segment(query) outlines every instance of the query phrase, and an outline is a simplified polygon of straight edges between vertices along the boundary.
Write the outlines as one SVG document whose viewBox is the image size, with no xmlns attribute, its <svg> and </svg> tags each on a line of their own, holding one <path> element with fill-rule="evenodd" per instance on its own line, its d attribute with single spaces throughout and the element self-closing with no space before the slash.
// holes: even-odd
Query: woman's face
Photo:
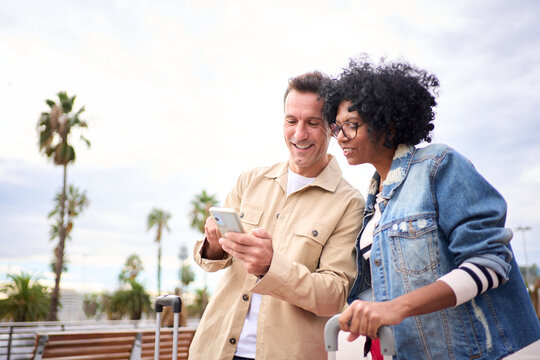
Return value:
<svg viewBox="0 0 540 360">
<path fill-rule="evenodd" d="M 336 120 L 336 125 L 340 127 L 344 126 L 348 128 L 347 132 L 349 136 L 345 136 L 343 130 L 337 134 L 337 140 L 349 164 L 354 165 L 369 163 L 375 165 L 388 150 L 382 146 L 381 141 L 376 142 L 370 138 L 368 131 L 368 126 L 363 122 L 361 117 L 357 111 L 349 112 L 348 108 L 352 105 L 352 101 L 346 100 L 339 105 Z M 356 127 L 356 136 L 352 136 L 355 132 L 350 130 Z"/>
</svg>

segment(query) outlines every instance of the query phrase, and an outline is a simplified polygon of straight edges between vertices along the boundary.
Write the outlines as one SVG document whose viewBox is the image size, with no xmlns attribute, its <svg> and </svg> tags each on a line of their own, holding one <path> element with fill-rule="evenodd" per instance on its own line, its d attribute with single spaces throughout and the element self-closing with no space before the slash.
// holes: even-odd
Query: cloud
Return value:
<svg viewBox="0 0 540 360">
<path fill-rule="evenodd" d="M 0 3 L 0 125 L 5 135 L 0 148 L 0 245 L 5 249 L 0 256 L 0 265 L 47 270 L 54 245 L 47 240 L 50 221 L 46 219 L 54 195 L 61 183 L 61 171 L 38 153 L 35 125 L 40 112 L 48 109 L 44 102 L 62 89 L 77 95 L 76 107 L 85 105 L 89 128 L 83 132 L 93 145 L 88 149 L 73 136 L 78 161 L 68 168 L 68 181 L 87 191 L 91 204 L 77 220 L 69 250 L 71 282 L 102 282 L 107 289 L 116 287 L 116 276 L 129 253 L 140 253 L 147 267 L 143 276 L 149 287 L 155 287 L 156 252 L 152 231 L 146 231 L 146 216 L 153 206 L 171 211 L 171 233 L 164 236 L 164 285 L 176 283 L 179 245 L 185 243 L 191 248 L 200 235 L 189 227 L 190 200 L 204 188 L 223 201 L 241 171 L 287 159 L 287 152 L 282 139 L 283 93 L 289 77 L 314 69 L 337 75 L 350 58 L 364 51 L 376 58 L 386 55 L 391 59 L 402 57 L 437 74 L 441 82 L 434 141 L 448 143 L 472 160 L 481 173 L 508 199 L 508 226 L 531 225 L 530 239 L 538 238 L 537 166 L 537 155 L 540 151 L 538 119 L 540 99 L 536 88 L 540 78 L 539 26 L 533 15 L 540 5 L 533 1 L 512 4 L 502 1 L 455 1 L 447 4 L 428 1 L 399 2 L 341 1 L 330 3 L 321 0 L 290 2 L 281 0 L 268 3 L 241 0 L 224 2 L 210 1 L 129 1 Z M 329 151 L 337 157 L 347 179 L 365 195 L 373 169 L 370 165 L 351 167 L 346 162 L 334 140 Z M 216 283 L 219 275 L 204 275 L 198 270 L 197 286 Z M 540 250 L 532 244 L 530 260 L 540 262 Z"/>
</svg>

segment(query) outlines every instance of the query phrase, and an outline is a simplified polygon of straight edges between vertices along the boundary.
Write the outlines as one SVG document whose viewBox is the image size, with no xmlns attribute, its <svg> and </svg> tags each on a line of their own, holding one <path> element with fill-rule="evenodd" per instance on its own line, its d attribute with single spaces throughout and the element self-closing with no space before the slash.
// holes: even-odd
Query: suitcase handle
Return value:
<svg viewBox="0 0 540 360">
<path fill-rule="evenodd" d="M 155 306 L 155 311 L 157 312 L 161 312 L 163 311 L 163 307 L 172 307 L 174 313 L 179 313 L 181 310 L 181 304 L 182 302 L 180 296 L 174 295 L 162 295 L 164 296 L 160 296 L 156 299 Z"/>
<path fill-rule="evenodd" d="M 161 314 L 163 311 L 163 307 L 172 307 L 174 314 L 173 336 L 173 340 L 172 359 L 177 359 L 178 339 L 178 335 L 179 317 L 181 309 L 181 300 L 180 296 L 174 295 L 165 295 L 157 297 L 155 302 L 156 320 L 155 344 L 154 353 L 154 360 L 159 360 L 160 352 L 160 338 L 161 318 Z"/>
<path fill-rule="evenodd" d="M 325 326 L 325 347 L 328 352 L 338 350 L 338 334 L 340 330 L 339 319 L 340 314 L 336 314 L 328 320 Z M 377 333 L 380 341 L 381 352 L 383 356 L 387 356 L 396 355 L 395 341 L 393 332 L 390 326 L 384 325 L 379 328 Z"/>
</svg>

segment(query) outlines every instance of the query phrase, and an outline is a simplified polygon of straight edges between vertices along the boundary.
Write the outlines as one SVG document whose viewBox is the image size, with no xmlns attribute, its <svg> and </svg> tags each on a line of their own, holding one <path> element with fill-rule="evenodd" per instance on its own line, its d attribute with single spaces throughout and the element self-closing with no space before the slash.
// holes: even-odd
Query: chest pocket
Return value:
<svg viewBox="0 0 540 360">
<path fill-rule="evenodd" d="M 435 220 L 431 218 L 409 218 L 395 223 L 387 230 L 391 245 L 394 264 L 397 271 L 412 276 L 419 276 L 436 267 L 439 262 L 439 252 L 437 232 L 437 226 Z"/>
<path fill-rule="evenodd" d="M 245 233 L 250 233 L 254 229 L 260 226 L 261 219 L 264 211 L 265 210 L 252 207 L 244 207 L 240 209 L 239 216 L 244 228 Z"/>
<path fill-rule="evenodd" d="M 298 221 L 294 227 L 294 235 L 289 238 L 289 243 L 287 244 L 288 256 L 291 256 L 294 261 L 301 263 L 308 267 L 312 272 L 316 270 L 318 266 L 320 256 L 322 249 L 331 233 L 330 229 L 319 224 L 316 224 L 310 221 Z"/>
</svg>

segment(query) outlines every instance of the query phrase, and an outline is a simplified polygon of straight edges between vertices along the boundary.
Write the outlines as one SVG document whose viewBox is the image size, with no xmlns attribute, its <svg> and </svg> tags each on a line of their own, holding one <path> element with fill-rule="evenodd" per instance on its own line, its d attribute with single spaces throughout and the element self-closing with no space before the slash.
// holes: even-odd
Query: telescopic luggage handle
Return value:
<svg viewBox="0 0 540 360">
<path fill-rule="evenodd" d="M 325 326 L 325 347 L 329 355 L 329 359 L 335 359 L 335 353 L 338 349 L 338 335 L 340 330 L 339 319 L 340 314 L 336 314 L 328 320 Z M 380 341 L 381 353 L 384 357 L 396 355 L 395 341 L 393 332 L 390 326 L 385 326 L 379 327 L 378 336 Z"/>
<path fill-rule="evenodd" d="M 172 360 L 177 359 L 178 353 L 178 336 L 179 316 L 181 309 L 181 300 L 180 296 L 174 295 L 164 295 L 158 297 L 155 302 L 156 320 L 155 345 L 154 360 L 159 360 L 160 350 L 160 338 L 161 318 L 161 314 L 163 311 L 163 307 L 171 307 L 174 313 L 173 334 L 173 341 Z"/>
<path fill-rule="evenodd" d="M 174 313 L 179 313 L 181 310 L 181 300 L 180 296 L 174 295 L 162 295 L 164 296 L 159 296 L 156 300 L 155 305 L 155 309 L 156 313 L 160 313 L 163 311 L 163 307 L 172 307 Z"/>
</svg>

